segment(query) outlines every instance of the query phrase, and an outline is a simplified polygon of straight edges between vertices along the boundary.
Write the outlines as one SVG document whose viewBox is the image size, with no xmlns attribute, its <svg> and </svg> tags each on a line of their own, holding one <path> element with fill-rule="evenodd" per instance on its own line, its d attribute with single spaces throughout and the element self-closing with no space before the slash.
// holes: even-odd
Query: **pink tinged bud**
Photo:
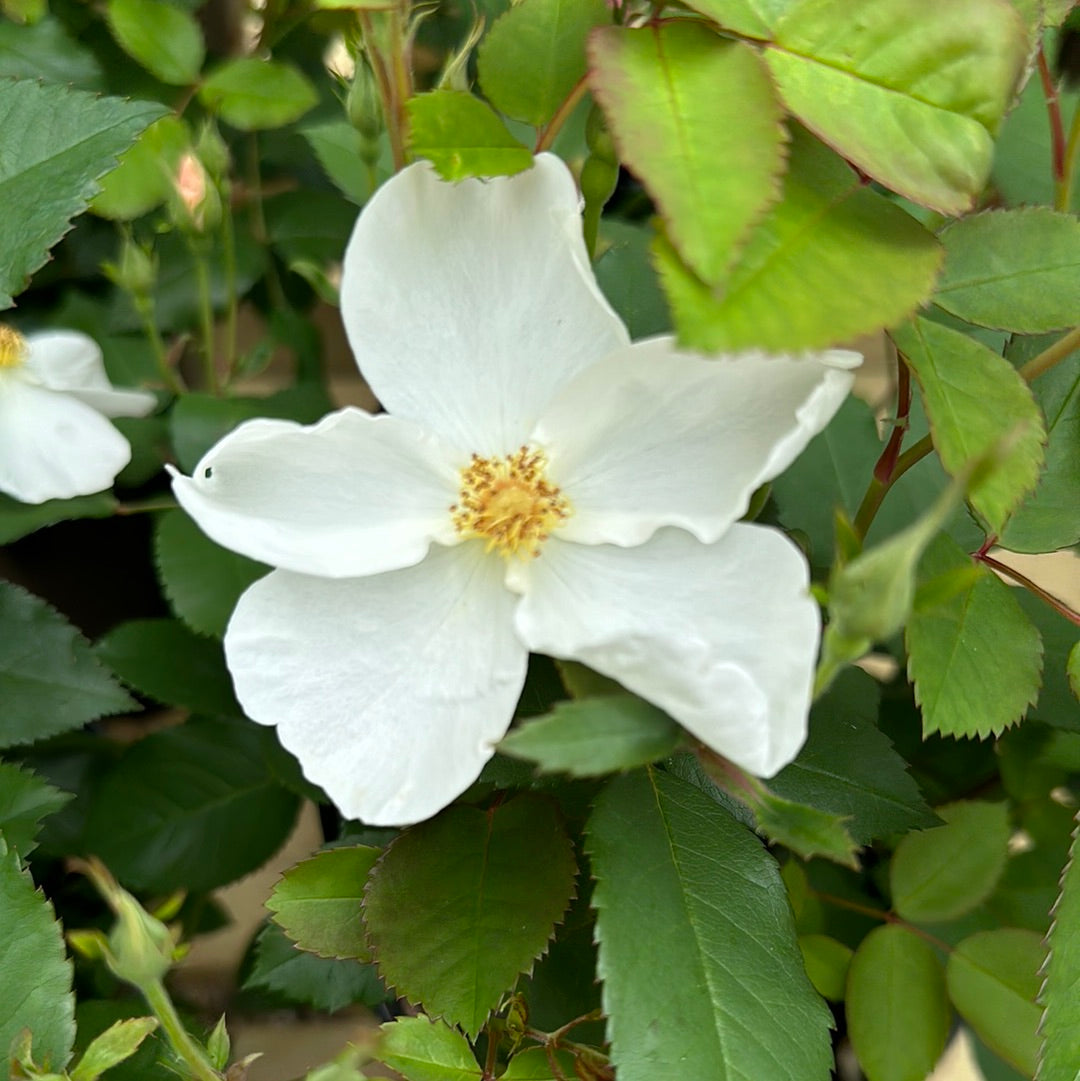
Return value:
<svg viewBox="0 0 1080 1081">
<path fill-rule="evenodd" d="M 201 211 L 207 192 L 207 178 L 205 170 L 197 158 L 189 152 L 184 154 L 179 163 L 175 182 L 177 191 L 182 202 L 196 225 L 200 225 Z"/>
</svg>

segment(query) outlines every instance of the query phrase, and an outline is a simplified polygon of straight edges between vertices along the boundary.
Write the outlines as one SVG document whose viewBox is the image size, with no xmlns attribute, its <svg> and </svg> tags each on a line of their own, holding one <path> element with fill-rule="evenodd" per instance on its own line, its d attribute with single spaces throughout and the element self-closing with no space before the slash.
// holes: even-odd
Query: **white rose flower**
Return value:
<svg viewBox="0 0 1080 1081">
<path fill-rule="evenodd" d="M 848 394 L 859 355 L 836 351 L 799 357 L 747 354 L 709 359 L 678 350 L 668 336 L 634 343 L 596 285 L 582 239 L 579 198 L 567 168 L 544 154 L 530 171 L 508 178 L 445 184 L 422 162 L 387 181 L 362 211 L 346 250 L 341 295 L 344 324 L 363 373 L 390 415 L 345 408 L 309 428 L 277 419 L 248 421 L 209 451 L 191 477 L 173 480 L 178 500 L 213 540 L 277 568 L 243 593 L 226 633 L 226 655 L 240 701 L 254 721 L 277 725 L 283 743 L 344 813 L 372 824 L 404 825 L 433 815 L 473 783 L 512 719 L 531 650 L 583 662 L 664 709 L 705 744 L 753 773 L 767 777 L 792 760 L 804 741 L 820 624 L 801 551 L 776 529 L 738 522 L 755 488 L 787 467 Z"/>
<path fill-rule="evenodd" d="M 151 393 L 113 388 L 106 374 L 100 349 L 92 339 L 75 331 L 53 331 L 23 336 L 0 323 L 0 490 L 20 501 L 31 504 L 95 493 L 108 488 L 131 458 L 131 447 L 107 417 L 147 415 L 157 402 Z"/>
</svg>

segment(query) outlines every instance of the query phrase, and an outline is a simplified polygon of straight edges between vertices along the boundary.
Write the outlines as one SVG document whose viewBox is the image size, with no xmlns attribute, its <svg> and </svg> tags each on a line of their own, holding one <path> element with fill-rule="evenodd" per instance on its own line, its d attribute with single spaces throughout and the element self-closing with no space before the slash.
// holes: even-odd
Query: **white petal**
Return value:
<svg viewBox="0 0 1080 1081">
<path fill-rule="evenodd" d="M 838 409 L 854 381 L 850 369 L 862 359 L 855 353 L 837 351 L 794 357 L 748 353 L 710 358 L 675 350 L 672 338 L 645 340 L 602 360 L 572 381 L 547 409 L 531 441 L 547 449 L 551 477 L 572 503 L 573 515 L 560 530 L 561 538 L 586 543 L 640 544 L 661 526 L 678 525 L 707 543 L 717 538 L 746 511 L 753 490 L 785 469 Z"/>
<path fill-rule="evenodd" d="M 108 488 L 132 456 L 129 444 L 110 422 L 94 409 L 69 395 L 48 390 L 28 382 L 17 369 L 0 374 L 0 490 L 23 502 L 34 503 L 95 493 Z"/>
<path fill-rule="evenodd" d="M 440 180 L 426 162 L 410 166 L 388 181 L 364 207 L 344 255 L 341 305 L 346 331 L 360 367 L 378 398 L 391 413 L 414 421 L 483 456 L 506 453 L 520 447 L 555 390 L 585 366 L 629 341 L 624 326 L 598 291 L 582 239 L 578 195 L 566 166 L 552 155 L 540 155 L 532 169 L 509 178 L 467 179 L 453 186 Z"/>
<path fill-rule="evenodd" d="M 475 780 L 508 726 L 524 681 L 527 653 L 512 631 L 513 596 L 501 585 L 502 561 L 485 555 L 480 544 L 435 549 L 416 567 L 362 579 L 333 581 L 277 571 L 258 581 L 243 594 L 227 630 L 225 648 L 239 699 L 253 720 L 278 726 L 281 742 L 298 758 L 308 779 L 322 786 L 344 815 L 375 825 L 404 825 L 425 819 L 452 801 Z"/>
<path fill-rule="evenodd" d="M 458 495 L 458 467 L 468 458 L 407 422 L 385 415 L 376 416 L 348 407 L 307 428 L 291 421 L 259 419 L 241 425 L 207 452 L 189 479 L 174 472 L 173 489 L 180 503 L 210 538 L 227 547 L 273 566 L 306 574 L 340 578 L 368 575 L 415 564 L 423 558 L 433 540 L 452 545 L 457 539 L 449 509 Z"/>
<path fill-rule="evenodd" d="M 757 776 L 771 776 L 794 758 L 804 741 L 820 627 L 817 606 L 809 596 L 805 558 L 783 534 L 769 528 L 739 523 L 715 544 L 705 545 L 678 529 L 664 529 L 641 547 L 585 546 L 549 539 L 538 558 L 519 567 L 514 587 L 525 592 L 516 614 L 518 633 L 530 649 L 558 657 L 580 660 L 659 706 L 711 748 Z"/>
<path fill-rule="evenodd" d="M 156 407 L 156 397 L 148 392 L 116 389 L 111 384 L 105 371 L 101 350 L 95 341 L 82 333 L 71 331 L 52 331 L 30 335 L 27 339 L 26 368 L 36 382 L 46 388 L 71 394 L 106 416 L 144 416 Z"/>
</svg>

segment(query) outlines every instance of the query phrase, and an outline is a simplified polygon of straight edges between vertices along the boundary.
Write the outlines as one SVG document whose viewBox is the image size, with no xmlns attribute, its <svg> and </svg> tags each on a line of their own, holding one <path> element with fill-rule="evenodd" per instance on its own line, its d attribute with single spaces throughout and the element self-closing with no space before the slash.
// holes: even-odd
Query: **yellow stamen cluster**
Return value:
<svg viewBox="0 0 1080 1081">
<path fill-rule="evenodd" d="M 536 557 L 542 543 L 571 513 L 570 504 L 557 487 L 546 479 L 546 458 L 541 451 L 522 446 L 516 453 L 500 457 L 484 458 L 474 454 L 470 463 L 461 470 L 461 491 L 458 503 L 450 508 L 454 527 L 465 537 L 485 540 L 487 551 L 496 551 L 503 556 Z"/>
<path fill-rule="evenodd" d="M 25 340 L 14 329 L 0 323 L 0 369 L 16 367 L 24 362 L 26 347 Z"/>
</svg>

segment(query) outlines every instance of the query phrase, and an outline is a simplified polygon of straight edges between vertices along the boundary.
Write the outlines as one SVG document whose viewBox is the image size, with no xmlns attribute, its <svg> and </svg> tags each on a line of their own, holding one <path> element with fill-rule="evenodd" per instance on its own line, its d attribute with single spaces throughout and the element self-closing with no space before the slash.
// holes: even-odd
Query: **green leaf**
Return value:
<svg viewBox="0 0 1080 1081">
<path fill-rule="evenodd" d="M 487 811 L 465 806 L 451 807 L 433 819 L 403 833 L 392 842 L 370 876 L 365 897 L 365 916 L 372 950 L 384 979 L 402 995 L 474 1036 L 502 996 L 543 951 L 574 892 L 575 866 L 572 849 L 554 805 L 535 795 L 522 795 Z"/>
<path fill-rule="evenodd" d="M 1042 670 L 1042 642 L 1038 631 L 1020 606 L 1013 591 L 991 572 L 982 567 L 974 581 L 942 603 L 913 613 L 907 625 L 905 641 L 908 654 L 908 671 L 922 715 L 924 736 L 936 733 L 960 737 L 997 735 L 1020 720 L 1038 697 Z M 961 573 L 971 567 L 971 560 L 950 538 L 939 535 L 924 554 L 919 567 L 920 581 L 928 582 L 952 572 Z"/>
<path fill-rule="evenodd" d="M 1045 977 L 1037 998 L 1044 1009 L 1039 1032 L 1043 1036 L 1038 1075 L 1039 1081 L 1075 1081 L 1080 1055 L 1080 1000 L 1075 993 L 1080 981 L 1080 866 L 1077 861 L 1080 830 L 1074 829 L 1068 858 L 1061 877 L 1060 891 L 1053 909 L 1053 919 L 1047 940 L 1048 956 L 1041 973 Z"/>
<path fill-rule="evenodd" d="M 101 65 L 94 53 L 71 36 L 64 24 L 55 17 L 47 16 L 31 26 L 18 26 L 8 21 L 0 21 L 0 78 L 36 79 L 48 83 L 61 83 L 85 90 L 99 91 L 103 88 L 104 80 Z"/>
<path fill-rule="evenodd" d="M 753 38 L 770 39 L 777 24 L 789 9 L 797 5 L 798 0 L 688 0 L 688 6 L 712 19 L 722 27 Z"/>
<path fill-rule="evenodd" d="M 1077 642 L 1070 651 L 1067 662 L 1067 674 L 1070 686 L 1075 696 L 1080 700 L 1080 642 Z"/>
<path fill-rule="evenodd" d="M 200 893 L 232 881 L 261 865 L 283 843 L 294 822 L 299 799 L 279 785 L 267 762 L 267 742 L 273 735 L 248 722 L 194 718 L 178 726 L 155 732 L 131 746 L 101 780 L 93 796 L 84 838 L 85 850 L 96 853 L 125 884 L 165 894 L 178 888 Z"/>
<path fill-rule="evenodd" d="M 951 1019 L 942 966 L 933 948 L 910 931 L 894 924 L 874 929 L 861 943 L 851 962 L 847 988 L 846 1009 L 849 1033 L 857 1058 L 869 1081 L 924 1081 L 945 1048 Z"/>
<path fill-rule="evenodd" d="M 1027 334 L 1060 330 L 1074 325 L 1077 319 L 1077 297 L 1080 293 L 1080 219 L 1042 207 L 1028 207 L 1019 209 L 990 211 L 965 218 L 949 225 L 939 234 L 946 251 L 946 262 L 933 302 L 969 323 Z"/>
<path fill-rule="evenodd" d="M 704 350 L 734 350 L 756 347 L 777 351 L 819 348 L 902 321 L 931 292 L 942 254 L 935 238 L 902 209 L 864 185 L 843 161 L 803 130 L 795 126 L 781 200 L 754 229 L 721 289 L 714 293 L 661 239 L 653 250 L 682 343 Z"/>
<path fill-rule="evenodd" d="M 920 317 L 890 333 L 917 378 L 936 448 L 947 471 L 954 475 L 1009 436 L 1009 442 L 988 474 L 971 488 L 968 500 L 995 533 L 1000 532 L 1010 514 L 1037 482 L 1047 433 L 1030 388 L 1007 361 L 979 342 L 958 331 Z"/>
<path fill-rule="evenodd" d="M 180 706 L 196 712 L 234 716 L 240 716 L 242 711 L 235 698 L 221 645 L 193 633 L 178 620 L 158 619 L 132 620 L 117 627 L 100 640 L 95 647 L 96 655 L 114 670 L 123 681 L 141 693 L 164 704 Z"/>
<path fill-rule="evenodd" d="M 128 102 L 28 80 L 0 82 L 0 123 L 7 146 L 19 149 L 0 158 L 0 249 L 4 253 L 0 271 L 0 311 L 13 303 L 12 296 L 25 286 L 30 275 L 45 263 L 49 249 L 69 230 L 71 218 L 83 212 L 98 189 L 97 180 L 115 166 L 118 155 L 128 148 L 140 132 L 167 110 L 154 102 Z"/>
<path fill-rule="evenodd" d="M 440 1022 L 419 1016 L 400 1018 L 382 1025 L 376 1053 L 378 1059 L 400 1073 L 408 1081 L 480 1081 L 482 1072 L 467 1042 L 461 1034 Z"/>
<path fill-rule="evenodd" d="M 830 1015 L 809 985 L 797 945 L 790 907 L 775 863 L 756 838 L 709 796 L 671 774 L 648 769 L 613 780 L 600 797 L 587 826 L 587 844 L 596 885 L 593 897 L 605 1011 L 612 1058 L 621 1081 L 650 1081 L 669 1076 L 674 1062 L 681 1077 L 767 1078 L 771 1081 L 815 1081 L 828 1076 L 832 1060 L 828 1035 Z"/>
<path fill-rule="evenodd" d="M 975 1032 L 992 1050 L 1029 1078 L 1035 1071 L 1040 1042 L 1037 1032 L 1042 1012 L 1035 1002 L 1041 980 L 1038 972 L 1047 954 L 1040 935 L 1031 931 L 1006 928 L 975 933 L 959 943 L 949 958 L 946 972 L 949 995 L 959 1013 Z"/>
<path fill-rule="evenodd" d="M 0 748 L 25 744 L 64 732 L 105 715 L 136 709 L 136 704 L 97 661 L 85 639 L 62 616 L 44 602 L 11 583 L 0 581 L 0 697 L 4 707 L 0 714 Z"/>
<path fill-rule="evenodd" d="M 1032 384 L 1032 390 L 1045 419 L 1048 441 L 1045 454 L 1045 468 L 1036 489 L 1011 516 L 1001 536 L 1001 544 L 1010 550 L 1024 552 L 1044 552 L 1080 544 L 1080 393 L 1080 364 L 1062 363 L 1041 374 Z M 1013 340 L 1007 354 L 1013 363 L 1028 355 L 1034 356 L 1047 341 L 1043 338 Z"/>
<path fill-rule="evenodd" d="M 806 934 L 799 936 L 798 942 L 809 979 L 814 987 L 822 997 L 834 1002 L 843 1002 L 848 972 L 853 954 L 852 948 L 824 934 Z"/>
<path fill-rule="evenodd" d="M 143 1017 L 118 1021 L 103 1033 L 94 1038 L 71 1073 L 71 1081 L 95 1081 L 103 1073 L 134 1055 L 146 1037 L 156 1029 L 159 1023 L 155 1017 Z"/>
<path fill-rule="evenodd" d="M 953 919 L 973 909 L 990 895 L 1005 869 L 1010 828 L 1006 804 L 962 801 L 937 808 L 937 813 L 947 824 L 929 830 L 910 833 L 897 846 L 890 868 L 890 887 L 895 911 L 911 922 L 928 923 Z"/>
<path fill-rule="evenodd" d="M 261 930 L 255 942 L 255 962 L 244 984 L 244 989 L 261 988 L 280 996 L 290 1004 L 308 1006 L 331 1013 L 352 1004 L 375 1006 L 386 1000 L 386 991 L 380 982 L 373 966 L 350 959 L 326 959 L 301 950 L 272 922 Z"/>
<path fill-rule="evenodd" d="M 499 1075 L 499 1081 L 556 1081 L 550 1063 L 547 1050 L 538 1046 L 516 1053 L 511 1059 L 505 1071 Z M 574 1077 L 574 1057 L 566 1051 L 555 1050 L 551 1051 L 566 1078 Z"/>
<path fill-rule="evenodd" d="M 246 588 L 267 571 L 264 565 L 221 547 L 209 539 L 182 510 L 169 510 L 158 518 L 155 531 L 155 557 L 162 588 L 174 613 L 196 632 L 221 638 L 237 601 Z"/>
<path fill-rule="evenodd" d="M 585 42 L 589 30 L 610 21 L 610 12 L 604 0 L 522 0 L 495 21 L 481 43 L 477 55 L 477 68 L 481 87 L 488 100 L 503 114 L 539 127 L 546 124 L 586 71 Z"/>
<path fill-rule="evenodd" d="M 382 851 L 378 848 L 360 845 L 321 852 L 289 869 L 274 889 L 265 906 L 274 914 L 275 921 L 300 948 L 324 957 L 348 957 L 370 962 L 370 951 L 366 942 L 362 908 L 364 887 L 370 871 Z"/>
<path fill-rule="evenodd" d="M 1080 706 L 1070 688 L 1067 675 L 1068 656 L 1076 641 L 1076 626 L 1057 612 L 1040 598 L 1024 589 L 1016 589 L 1013 595 L 1038 630 L 1044 646 L 1043 683 L 1037 703 L 1029 712 L 1028 720 L 1036 719 L 1057 728 L 1080 731 Z"/>
<path fill-rule="evenodd" d="M 171 415 L 171 432 L 179 466 L 184 472 L 191 473 L 207 450 L 243 421 L 259 417 L 290 419 L 306 424 L 315 422 L 332 409 L 333 405 L 322 386 L 314 384 L 301 384 L 265 398 L 243 397 L 219 398 L 202 394 L 186 394 L 176 404 Z"/>
<path fill-rule="evenodd" d="M 758 52 L 748 45 L 718 36 L 702 24 L 674 20 L 639 29 L 613 27 L 595 30 L 590 39 L 591 87 L 606 115 L 622 161 L 641 179 L 658 205 L 670 237 L 683 258 L 703 280 L 713 285 L 722 279 L 755 222 L 776 199 L 783 165 L 783 133 L 779 103 Z"/>
<path fill-rule="evenodd" d="M 528 722 L 509 733 L 496 747 L 500 752 L 535 762 L 542 772 L 565 772 L 576 777 L 596 776 L 648 764 L 672 753 L 680 741 L 681 729 L 663 711 L 631 695 L 605 696 L 558 703 L 552 713 Z"/>
<path fill-rule="evenodd" d="M 1004 0 L 868 0 L 803 0 L 778 24 L 774 46 L 765 49 L 765 59 L 788 108 L 809 128 L 867 174 L 915 202 L 949 215 L 969 210 L 986 183 L 993 154 L 993 136 L 1009 104 L 1027 59 L 1027 34 L 1015 10 Z"/>
<path fill-rule="evenodd" d="M 111 1069 L 107 1076 L 107 1081 L 176 1081 L 176 1074 L 169 1064 L 176 1061 L 159 1026 L 146 1038 L 132 1056 Z M 77 1030 L 75 1051 L 86 1050 L 94 1040 L 119 1021 L 139 1019 L 141 1007 L 146 1008 L 138 998 L 126 998 L 119 1000 L 84 999 L 77 1004 L 76 1015 Z"/>
<path fill-rule="evenodd" d="M 120 156 L 118 167 L 101 179 L 100 191 L 91 202 L 90 209 L 98 215 L 115 220 L 131 220 L 153 209 L 165 200 L 173 188 L 173 181 L 181 156 L 190 144 L 190 135 L 183 121 L 171 114 L 156 121 L 145 130 L 133 146 Z M 126 0 L 137 4 L 142 0 Z"/>
<path fill-rule="evenodd" d="M 854 668 L 841 674 L 834 685 L 812 706 L 809 737 L 795 761 L 768 782 L 770 789 L 780 796 L 847 817 L 847 828 L 859 846 L 887 834 L 932 826 L 936 820 L 907 771 L 907 763 L 893 748 L 889 738 L 877 728 L 879 692 L 877 683 L 865 673 Z"/>
<path fill-rule="evenodd" d="M 300 132 L 309 143 L 325 173 L 344 195 L 357 205 L 363 205 L 372 193 L 372 182 L 361 154 L 360 134 L 346 119 L 304 127 Z"/>
<path fill-rule="evenodd" d="M 189 12 L 162 0 L 108 0 L 105 12 L 107 21 L 114 38 L 124 51 L 164 83 L 187 86 L 197 80 L 205 55 L 203 36 L 198 23 Z"/>
<path fill-rule="evenodd" d="M 449 90 L 438 90 L 413 97 L 407 104 L 410 126 L 410 146 L 414 154 L 430 159 L 443 180 L 454 181 L 473 176 L 512 175 L 532 167 L 532 151 L 512 135 L 503 122 L 486 104 L 468 93 Z"/>
<path fill-rule="evenodd" d="M 845 817 L 775 795 L 762 784 L 755 793 L 746 799 L 755 816 L 757 829 L 772 842 L 785 846 L 805 859 L 821 856 L 852 869 L 858 869 L 857 846 L 848 830 Z"/>
<path fill-rule="evenodd" d="M 13 764 L 0 762 L 0 832 L 10 848 L 15 849 L 24 860 L 36 846 L 36 837 L 41 819 L 58 811 L 72 798 L 70 794 L 54 787 L 42 780 L 36 775 Z"/>
<path fill-rule="evenodd" d="M 227 60 L 203 82 L 198 92 L 199 100 L 207 109 L 238 129 L 248 131 L 279 128 L 298 119 L 314 107 L 318 100 L 317 92 L 305 75 L 290 64 L 250 57 Z"/>
<path fill-rule="evenodd" d="M 38 1065 L 58 1070 L 63 1068 L 70 1056 L 75 1037 L 73 981 L 72 966 L 65 953 L 62 931 L 49 901 L 35 888 L 28 872 L 22 869 L 18 854 L 9 850 L 0 836 L 0 970 L 4 978 L 0 982 L 0 1066 L 6 1074 L 8 1049 L 24 1028 L 33 1032 L 33 1056 Z"/>
<path fill-rule="evenodd" d="M 24 504 L 0 493 L 0 544 L 7 544 L 41 528 L 61 521 L 86 517 L 109 518 L 116 512 L 117 501 L 111 492 L 66 499 L 50 500 L 40 504 Z"/>
<path fill-rule="evenodd" d="M 671 330 L 671 319 L 650 256 L 651 231 L 643 227 L 611 219 L 601 219 L 599 230 L 599 255 L 594 265 L 597 281 L 604 295 L 626 325 L 633 341 Z"/>
</svg>

